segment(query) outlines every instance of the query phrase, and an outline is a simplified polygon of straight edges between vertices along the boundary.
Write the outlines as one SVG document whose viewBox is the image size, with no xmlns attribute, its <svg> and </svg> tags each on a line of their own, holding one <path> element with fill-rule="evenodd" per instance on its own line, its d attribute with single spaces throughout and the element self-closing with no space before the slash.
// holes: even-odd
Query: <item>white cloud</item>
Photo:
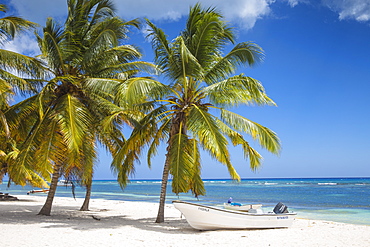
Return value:
<svg viewBox="0 0 370 247">
<path fill-rule="evenodd" d="M 160 1 L 142 0 L 137 0 L 134 2 L 127 0 L 115 0 L 117 6 L 119 10 L 119 14 L 127 19 L 135 18 L 144 16 L 151 20 L 159 20 L 164 19 L 176 21 L 183 16 L 187 15 L 189 11 L 189 7 L 194 5 L 199 1 L 203 7 L 215 7 L 224 15 L 227 20 L 232 21 L 239 25 L 248 29 L 253 27 L 256 21 L 264 16 L 268 15 L 271 11 L 269 5 L 276 0 L 227 0 L 229 1 L 221 0 L 190 0 L 186 1 L 182 0 L 164 0 Z"/>
<path fill-rule="evenodd" d="M 343 20 L 346 19 L 355 19 L 355 20 L 363 22 L 370 21 L 370 1 L 368 0 L 322 0 L 324 4 L 334 11 L 338 13 L 339 15 L 339 19 Z"/>
<path fill-rule="evenodd" d="M 294 7 L 301 3 L 308 4 L 312 4 L 312 2 L 309 2 L 313 0 L 281 0 L 279 1 L 287 2 L 290 7 Z"/>
<path fill-rule="evenodd" d="M 294 7 L 301 3 L 310 4 L 314 4 L 309 0 L 214 0 L 127 0 L 113 0 L 117 8 L 117 14 L 127 20 L 140 17 L 146 17 L 151 20 L 155 21 L 159 20 L 176 21 L 182 17 L 187 15 L 189 11 L 189 7 L 194 5 L 199 2 L 205 7 L 215 7 L 224 15 L 226 19 L 243 28 L 248 29 L 253 28 L 257 20 L 268 16 L 272 11 L 272 5 L 278 1 L 287 3 L 289 6 Z M 43 26 L 47 17 L 52 16 L 62 22 L 66 15 L 67 11 L 66 0 L 34 0 L 30 1 L 20 0 L 9 0 L 11 5 L 17 10 L 17 14 L 25 18 L 38 23 Z M 339 13 L 339 19 L 354 19 L 358 21 L 370 21 L 370 0 L 321 0 L 321 3 L 328 7 L 333 11 Z"/>
<path fill-rule="evenodd" d="M 203 7 L 207 7 L 211 6 L 216 8 L 223 13 L 227 20 L 233 21 L 240 26 L 247 28 L 252 28 L 258 19 L 268 15 L 271 11 L 270 6 L 276 0 L 199 0 L 159 0 L 155 1 L 151 0 L 113 0 L 118 10 L 118 14 L 125 19 L 128 20 L 139 17 L 146 17 L 151 20 L 171 20 L 175 21 L 188 14 L 190 5 L 191 7 L 200 1 Z M 65 17 L 67 9 L 66 4 L 67 0 L 34 0 L 30 1 L 20 0 L 10 0 L 10 4 L 17 10 L 17 14 L 27 19 L 35 22 L 44 25 L 47 17 L 52 16 L 57 19 L 61 20 Z M 287 0 L 290 1 L 302 1 L 300 0 Z"/>
<path fill-rule="evenodd" d="M 15 39 L 11 41 L 4 44 L 3 47 L 4 49 L 8 50 L 22 54 L 30 56 L 35 56 L 40 54 L 40 51 L 37 43 L 35 38 L 34 38 L 33 34 L 26 33 L 22 33 L 22 34 L 17 35 Z"/>
<path fill-rule="evenodd" d="M 67 0 L 10 0 L 10 6 L 15 8 L 17 11 L 17 15 L 22 17 L 26 19 L 37 23 L 44 27 L 47 17 L 53 17 L 58 20 L 64 18 L 67 12 Z"/>
<path fill-rule="evenodd" d="M 287 0 L 287 1 L 291 7 L 295 7 L 297 4 L 298 6 L 299 0 Z"/>
<path fill-rule="evenodd" d="M 144 17 L 148 18 L 152 20 L 158 20 L 163 19 L 168 20 L 172 20 L 176 21 L 188 12 L 188 4 L 193 1 L 165 0 L 158 1 L 146 0 L 137 0 L 133 1 L 129 0 L 114 0 L 119 15 L 128 20 L 133 18 Z"/>
<path fill-rule="evenodd" d="M 270 0 L 236 0 L 234 1 L 220 1 L 219 7 L 221 11 L 224 15 L 226 19 L 234 22 L 240 26 L 249 29 L 253 28 L 257 20 L 265 16 L 269 15 L 271 11 L 270 6 L 274 1 Z"/>
</svg>

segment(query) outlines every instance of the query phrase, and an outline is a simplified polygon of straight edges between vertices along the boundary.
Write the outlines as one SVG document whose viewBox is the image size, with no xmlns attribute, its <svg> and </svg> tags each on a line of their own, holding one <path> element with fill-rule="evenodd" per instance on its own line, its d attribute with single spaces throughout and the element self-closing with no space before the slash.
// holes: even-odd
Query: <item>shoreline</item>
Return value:
<svg viewBox="0 0 370 247">
<path fill-rule="evenodd" d="M 167 193 L 166 203 L 171 204 L 171 201 L 179 199 L 191 202 L 202 203 L 213 206 L 221 206 L 231 195 L 236 202 L 245 203 L 262 203 L 265 211 L 271 211 L 277 202 L 281 202 L 288 206 L 289 210 L 298 213 L 298 217 L 316 220 L 332 221 L 342 223 L 366 225 L 370 225 L 369 197 L 370 179 L 306 179 L 298 179 L 252 180 L 239 183 L 236 185 L 228 180 L 215 180 L 205 181 L 205 185 L 207 189 L 207 195 L 197 200 L 193 196 L 188 193 L 184 193 L 178 196 L 170 192 Z M 115 180 L 94 180 L 92 198 L 97 199 L 149 202 L 158 203 L 159 201 L 160 181 L 131 181 L 125 189 L 120 188 L 118 184 Z M 12 195 L 26 195 L 28 191 L 36 189 L 29 185 L 22 187 L 18 185 L 12 185 L 10 188 L 0 185 L 0 191 L 8 192 Z M 56 196 L 67 197 L 72 198 L 71 187 L 60 186 L 57 191 Z M 86 192 L 84 188 L 80 186 L 76 186 L 74 195 L 78 198 L 84 198 Z M 44 193 L 31 194 L 34 195 L 44 197 Z M 274 193 L 270 188 L 274 188 Z"/>
<path fill-rule="evenodd" d="M 370 246 L 370 225 L 357 225 L 318 220 L 302 219 L 298 217 L 291 228 L 281 229 L 247 230 L 233 230 L 199 231 L 191 228 L 179 211 L 171 205 L 166 204 L 165 213 L 165 222 L 160 224 L 154 223 L 158 208 L 158 203 L 126 201 L 95 199 L 90 200 L 90 211 L 84 212 L 78 211 L 84 200 L 80 198 L 55 197 L 52 210 L 51 216 L 43 216 L 37 215 L 45 201 L 45 197 L 33 196 L 28 196 L 17 196 L 20 201 L 0 201 L 0 228 L 3 236 L 0 241 L 0 245 L 4 247 L 13 246 L 89 246 L 93 245 L 110 246 L 116 246 L 122 244 L 136 246 L 219 246 L 223 245 L 258 246 L 304 246 L 345 246 Z"/>
</svg>

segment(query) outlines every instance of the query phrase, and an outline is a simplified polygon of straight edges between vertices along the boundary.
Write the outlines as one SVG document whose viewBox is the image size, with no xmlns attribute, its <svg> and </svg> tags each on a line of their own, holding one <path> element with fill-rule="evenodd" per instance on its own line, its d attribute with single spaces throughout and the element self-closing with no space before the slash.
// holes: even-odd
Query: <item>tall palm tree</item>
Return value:
<svg viewBox="0 0 370 247">
<path fill-rule="evenodd" d="M 140 115 L 134 114 L 132 110 L 127 110 L 126 103 L 115 99 L 115 92 L 120 91 L 124 88 L 133 87 L 137 84 L 150 82 L 150 78 L 134 77 L 143 70 L 153 70 L 153 66 L 149 63 L 134 61 L 142 56 L 138 49 L 133 46 L 119 44 L 126 38 L 129 26 L 138 27 L 138 19 L 126 22 L 114 15 L 114 8 L 111 0 L 68 0 L 68 16 L 63 26 L 57 25 L 53 19 L 49 18 L 41 34 L 37 34 L 37 39 L 42 53 L 40 57 L 48 65 L 49 77 L 41 91 L 33 97 L 25 101 L 21 111 L 24 118 L 30 119 L 25 124 L 32 127 L 22 147 L 16 163 L 17 167 L 26 167 L 31 166 L 40 171 L 46 177 L 52 172 L 50 188 L 45 204 L 38 214 L 50 215 L 53 200 L 58 180 L 62 173 L 65 177 L 75 176 L 80 178 L 82 184 L 87 186 L 86 199 L 82 209 L 87 211 L 93 173 L 93 169 L 97 156 L 97 143 L 102 143 L 113 155 L 123 143 L 124 138 L 120 130 L 121 124 L 135 122 Z M 110 118 L 114 113 L 114 125 L 107 127 L 103 124 L 106 118 Z"/>
<path fill-rule="evenodd" d="M 236 69 L 241 66 L 250 66 L 263 59 L 263 51 L 259 46 L 250 42 L 244 42 L 234 45 L 230 52 L 223 55 L 224 48 L 230 43 L 234 44 L 234 31 L 225 21 L 220 13 L 213 8 L 204 9 L 197 3 L 190 11 L 185 30 L 170 43 L 163 31 L 147 20 L 150 30 L 149 37 L 152 43 L 155 54 L 155 62 L 171 82 L 168 86 L 162 86 L 162 98 L 154 98 L 158 106 L 140 121 L 125 144 L 116 155 L 112 165 L 116 167 L 123 167 L 122 172 L 128 174 L 132 171 L 135 162 L 145 146 L 149 144 L 148 153 L 148 164 L 151 164 L 150 158 L 157 153 L 157 147 L 161 141 L 167 142 L 167 150 L 162 179 L 159 210 L 156 223 L 164 222 L 164 208 L 168 175 L 172 175 L 172 192 L 177 193 L 192 191 L 195 196 L 204 195 L 205 191 L 201 175 L 200 151 L 203 149 L 219 162 L 226 165 L 232 179 L 241 180 L 230 161 L 230 155 L 228 150 L 229 140 L 234 146 L 241 145 L 245 158 L 249 159 L 250 169 L 255 170 L 260 166 L 262 157 L 250 144 L 242 134 L 248 134 L 264 148 L 277 155 L 281 146 L 276 134 L 269 129 L 229 110 L 233 106 L 254 104 L 261 105 L 276 105 L 267 95 L 261 83 L 254 79 L 243 74 L 235 75 Z"/>
<path fill-rule="evenodd" d="M 4 49 L 0 49 L 0 141 L 0 182 L 6 173 L 9 177 L 9 181 L 14 181 L 15 183 L 24 185 L 27 181 L 37 185 L 44 184 L 44 180 L 37 175 L 34 171 L 27 169 L 20 170 L 16 169 L 11 165 L 15 156 L 18 151 L 17 146 L 23 139 L 15 132 L 15 126 L 9 125 L 9 119 L 13 117 L 14 112 L 9 111 L 10 105 L 10 101 L 15 94 L 19 93 L 24 95 L 35 92 L 40 85 L 39 81 L 29 79 L 33 77 L 41 77 L 44 69 L 41 62 L 34 58 Z M 13 40 L 15 36 L 23 32 L 34 28 L 37 24 L 15 16 L 5 16 L 0 19 L 0 48 L 7 42 Z M 5 13 L 7 9 L 6 5 L 0 3 L 0 11 Z"/>
</svg>

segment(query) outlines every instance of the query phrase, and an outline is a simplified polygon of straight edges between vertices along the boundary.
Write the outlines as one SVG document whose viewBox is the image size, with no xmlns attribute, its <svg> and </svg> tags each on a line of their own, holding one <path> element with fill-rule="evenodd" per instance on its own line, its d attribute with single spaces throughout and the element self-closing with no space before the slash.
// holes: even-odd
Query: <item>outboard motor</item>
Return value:
<svg viewBox="0 0 370 247">
<path fill-rule="evenodd" d="M 279 214 L 288 213 L 288 207 L 282 203 L 280 202 L 274 207 L 273 211 L 275 214 Z"/>
</svg>

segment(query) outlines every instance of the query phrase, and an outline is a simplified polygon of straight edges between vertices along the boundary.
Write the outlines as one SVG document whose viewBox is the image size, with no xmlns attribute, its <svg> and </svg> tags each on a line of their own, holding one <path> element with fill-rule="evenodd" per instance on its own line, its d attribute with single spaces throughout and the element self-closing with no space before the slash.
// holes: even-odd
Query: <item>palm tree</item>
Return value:
<svg viewBox="0 0 370 247">
<path fill-rule="evenodd" d="M 262 156 L 254 149 L 250 145 L 242 133 L 248 134 L 264 148 L 277 155 L 281 146 L 276 134 L 269 129 L 229 110 L 233 106 L 254 104 L 261 105 L 276 105 L 273 101 L 267 96 L 261 83 L 254 79 L 243 74 L 235 75 L 236 69 L 242 65 L 250 66 L 262 60 L 263 52 L 259 46 L 250 42 L 243 42 L 235 45 L 226 55 L 222 53 L 227 44 L 234 43 L 234 33 L 232 28 L 226 23 L 221 14 L 212 8 L 204 9 L 197 3 L 190 11 L 185 30 L 170 43 L 163 31 L 147 20 L 150 30 L 148 37 L 151 39 L 155 55 L 155 62 L 171 82 L 168 86 L 163 86 L 161 90 L 163 94 L 160 99 L 154 98 L 158 106 L 140 121 L 125 144 L 114 158 L 112 165 L 116 167 L 122 166 L 122 172 L 128 174 L 132 171 L 134 163 L 146 145 L 148 145 L 148 164 L 151 164 L 150 158 L 157 153 L 157 147 L 162 140 L 167 142 L 166 156 L 162 179 L 159 210 L 156 223 L 164 222 L 164 208 L 168 175 L 172 176 L 172 191 L 177 194 L 191 190 L 195 196 L 204 195 L 205 191 L 201 175 L 200 148 L 206 151 L 217 161 L 227 166 L 231 179 L 241 180 L 230 161 L 230 155 L 228 150 L 229 140 L 234 146 L 241 145 L 245 158 L 249 159 L 250 169 L 255 170 L 260 166 Z"/>
<path fill-rule="evenodd" d="M 12 166 L 13 160 L 18 151 L 17 146 L 23 139 L 15 132 L 15 125 L 9 124 L 9 119 L 13 117 L 13 113 L 9 110 L 11 97 L 18 93 L 25 95 L 35 92 L 40 85 L 39 81 L 29 79 L 33 77 L 41 77 L 43 73 L 43 67 L 41 62 L 34 58 L 21 54 L 3 49 L 0 49 L 0 138 L 0 182 L 6 173 L 9 177 L 9 181 L 13 181 L 18 184 L 24 185 L 28 182 L 38 185 L 46 183 L 34 171 L 27 169 L 20 170 L 16 169 Z M 15 36 L 27 30 L 35 28 L 36 24 L 19 17 L 11 16 L 0 17 L 0 46 L 2 46 L 7 42 L 13 40 Z M 0 4 L 0 12 L 6 12 L 7 8 L 5 4 Z"/>
<path fill-rule="evenodd" d="M 53 19 L 49 18 L 41 34 L 37 34 L 37 39 L 42 53 L 40 57 L 48 65 L 49 77 L 41 91 L 18 107 L 24 118 L 30 119 L 24 124 L 32 127 L 22 147 L 16 163 L 17 167 L 27 167 L 31 166 L 38 169 L 46 177 L 52 172 L 50 188 L 45 204 L 38 214 L 45 215 L 50 215 L 53 200 L 58 180 L 61 174 L 67 177 L 73 176 L 81 179 L 81 183 L 87 187 L 86 199 L 81 209 L 87 211 L 93 173 L 93 168 L 97 158 L 97 144 L 101 143 L 114 155 L 116 151 L 123 144 L 124 140 L 121 130 L 122 123 L 130 123 L 140 116 L 133 111 L 127 109 L 125 103 L 115 99 L 115 92 L 124 88 L 151 81 L 147 78 L 134 76 L 144 70 L 153 70 L 153 66 L 148 63 L 136 61 L 141 55 L 138 49 L 129 45 L 119 45 L 122 40 L 126 39 L 129 26 L 139 27 L 137 19 L 126 22 L 114 15 L 114 9 L 111 0 L 68 0 L 68 16 L 63 26 L 57 25 Z M 113 125 L 105 126 L 104 121 L 111 118 L 111 114 L 115 116 Z"/>
</svg>

